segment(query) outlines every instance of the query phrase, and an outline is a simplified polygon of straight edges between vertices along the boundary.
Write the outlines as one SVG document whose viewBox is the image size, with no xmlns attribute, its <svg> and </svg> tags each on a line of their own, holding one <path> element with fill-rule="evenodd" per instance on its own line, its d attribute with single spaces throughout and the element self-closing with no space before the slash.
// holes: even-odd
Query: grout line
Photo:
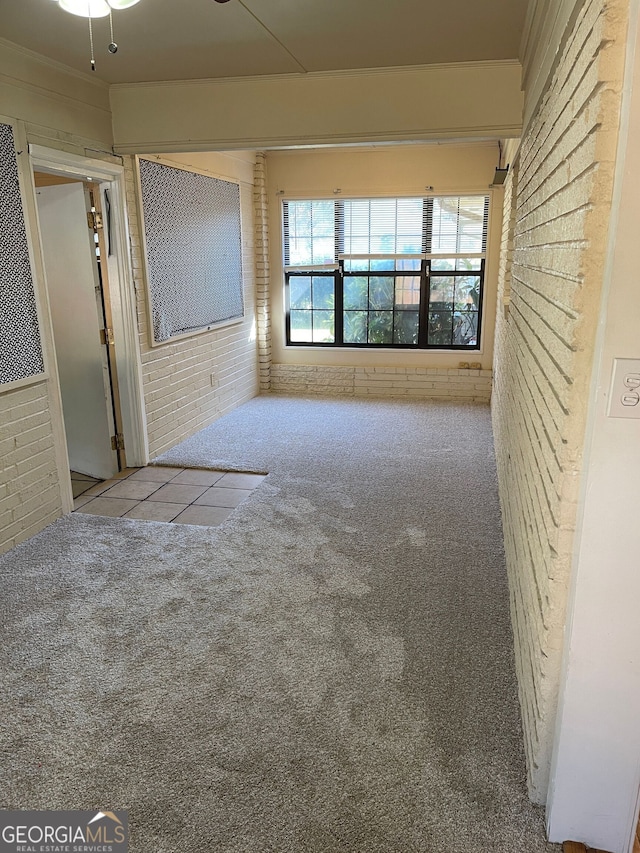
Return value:
<svg viewBox="0 0 640 853">
<path fill-rule="evenodd" d="M 135 505 L 119 516 L 110 516 L 142 521 L 148 520 L 163 523 L 174 523 L 179 517 L 192 508 L 215 511 L 226 512 L 225 518 L 214 524 L 201 524 L 194 522 L 197 526 L 217 527 L 230 516 L 237 507 L 251 496 L 261 483 L 251 488 L 246 486 L 221 484 L 220 482 L 226 475 L 259 476 L 264 479 L 267 475 L 236 471 L 220 471 L 221 476 L 210 485 L 206 486 L 194 484 L 173 482 L 179 475 L 187 471 L 204 471 L 218 473 L 212 469 L 194 468 L 176 468 L 176 473 L 169 480 L 163 481 L 138 479 L 140 482 L 157 485 L 155 489 L 142 499 L 109 494 L 115 487 L 146 467 L 154 469 L 173 466 L 145 466 L 135 469 L 125 476 L 111 478 L 114 480 L 111 486 L 99 494 L 87 496 L 85 492 L 94 486 L 107 481 L 94 480 L 89 483 L 85 491 L 74 497 L 74 501 L 84 495 L 91 498 L 72 511 L 81 513 L 98 498 L 105 498 L 111 501 L 121 500 L 136 501 Z M 142 503 L 150 505 L 166 503 L 175 505 L 180 507 L 179 511 L 169 520 L 157 519 L 133 518 L 128 514 L 137 509 Z M 245 491 L 249 493 L 234 507 L 221 506 L 216 504 L 211 505 L 197 502 L 211 488 L 219 488 L 231 492 Z M 171 485 L 187 488 L 204 489 L 192 501 L 150 500 L 162 487 Z"/>
</svg>

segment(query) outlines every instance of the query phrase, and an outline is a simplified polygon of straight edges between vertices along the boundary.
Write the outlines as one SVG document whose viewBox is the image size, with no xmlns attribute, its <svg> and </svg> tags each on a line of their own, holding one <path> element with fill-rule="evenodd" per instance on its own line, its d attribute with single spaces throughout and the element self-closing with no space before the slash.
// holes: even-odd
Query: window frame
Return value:
<svg viewBox="0 0 640 853">
<path fill-rule="evenodd" d="M 491 198 L 489 194 L 477 192 L 462 193 L 461 192 L 430 196 L 372 196 L 366 198 L 422 198 L 423 204 L 422 253 L 395 253 L 356 255 L 343 254 L 344 234 L 338 230 L 344 216 L 338 214 L 340 202 L 352 199 L 321 198 L 283 198 L 281 210 L 284 292 L 285 345 L 292 348 L 299 347 L 305 348 L 391 350 L 458 352 L 479 352 L 482 348 L 488 233 L 491 214 Z M 350 342 L 344 340 L 344 295 L 345 279 L 352 271 L 345 272 L 345 260 L 358 258 L 379 259 L 394 259 L 394 269 L 357 271 L 362 276 L 400 277 L 413 274 L 420 277 L 420 300 L 418 306 L 418 326 L 416 343 L 372 342 Z M 286 265 L 287 219 L 285 204 L 297 201 L 332 201 L 334 205 L 336 263 L 299 266 Z M 472 313 L 476 315 L 475 344 L 454 344 L 429 343 L 429 318 L 431 314 L 431 280 L 436 277 L 465 278 L 479 278 L 477 305 Z M 432 231 L 429 226 L 434 198 L 458 198 L 475 197 L 484 199 L 483 252 L 431 253 Z M 334 341 L 299 341 L 291 339 L 290 280 L 295 277 L 321 275 L 326 276 L 334 273 Z M 432 268 L 434 262 L 440 260 L 456 260 L 461 258 L 478 259 L 478 266 L 468 270 L 441 270 Z M 420 268 L 416 272 L 396 269 L 396 260 L 420 258 Z M 392 337 L 395 333 L 396 300 L 389 311 L 392 316 Z M 465 313 L 457 311 L 453 302 L 450 314 Z M 372 309 L 361 309 L 369 315 Z M 318 310 L 311 303 L 310 311 Z"/>
</svg>

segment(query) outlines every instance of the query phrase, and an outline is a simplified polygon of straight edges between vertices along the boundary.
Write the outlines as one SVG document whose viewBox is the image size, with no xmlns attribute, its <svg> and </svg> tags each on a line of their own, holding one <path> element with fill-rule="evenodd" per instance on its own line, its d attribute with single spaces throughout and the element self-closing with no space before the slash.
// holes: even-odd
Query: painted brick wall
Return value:
<svg viewBox="0 0 640 853">
<path fill-rule="evenodd" d="M 271 368 L 271 390 L 282 393 L 331 395 L 410 397 L 488 402 L 491 396 L 492 372 L 488 370 L 385 367 L 371 367 L 273 364 Z"/>
<path fill-rule="evenodd" d="M 133 158 L 126 157 L 127 198 L 134 282 L 137 299 L 139 338 L 142 363 L 144 403 L 146 412 L 150 454 L 154 457 L 258 394 L 258 371 L 255 306 L 254 209 L 253 188 L 240 183 L 245 316 L 242 322 L 155 347 L 149 345 L 149 321 L 142 264 L 140 232 Z"/>
<path fill-rule="evenodd" d="M 35 534 L 62 514 L 47 382 L 43 382 L 3 393 L 0 398 L 0 554 Z"/>
<path fill-rule="evenodd" d="M 625 25 L 624 2 L 589 0 L 563 45 L 561 56 L 546 92 L 522 141 L 518 161 L 506 187 L 502 261 L 500 275 L 492 406 L 521 705 L 531 797 L 543 803 L 547 790 L 560 676 L 561 655 L 592 354 L 598 316 L 617 133 Z"/>
</svg>

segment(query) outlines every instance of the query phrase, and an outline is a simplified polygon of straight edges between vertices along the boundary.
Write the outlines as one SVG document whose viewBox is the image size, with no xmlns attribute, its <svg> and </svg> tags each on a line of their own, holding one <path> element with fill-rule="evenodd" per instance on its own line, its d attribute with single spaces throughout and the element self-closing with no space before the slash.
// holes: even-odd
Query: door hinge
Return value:
<svg viewBox="0 0 640 853">
<path fill-rule="evenodd" d="M 111 437 L 111 442 L 112 450 L 116 451 L 125 449 L 124 438 L 122 434 L 117 434 Z"/>
<path fill-rule="evenodd" d="M 88 211 L 87 214 L 88 227 L 93 231 L 103 229 L 103 224 L 102 217 L 101 213 L 94 211 Z"/>
<path fill-rule="evenodd" d="M 112 328 L 107 327 L 99 330 L 100 334 L 100 341 L 102 345 L 114 345 L 114 334 Z"/>
</svg>

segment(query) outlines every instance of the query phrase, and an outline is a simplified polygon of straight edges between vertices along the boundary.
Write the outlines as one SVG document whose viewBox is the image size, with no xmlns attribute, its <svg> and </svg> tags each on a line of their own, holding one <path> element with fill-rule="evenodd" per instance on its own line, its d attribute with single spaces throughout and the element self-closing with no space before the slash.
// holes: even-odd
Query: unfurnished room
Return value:
<svg viewBox="0 0 640 853">
<path fill-rule="evenodd" d="M 638 295 L 640 196 L 640 0 L 461 0 L 458 4 L 226 0 L 6 0 L 0 9 L 0 843 L 3 852 L 212 853 L 637 853 L 640 849 L 640 672 L 638 512 L 640 505 L 640 301 Z"/>
</svg>

